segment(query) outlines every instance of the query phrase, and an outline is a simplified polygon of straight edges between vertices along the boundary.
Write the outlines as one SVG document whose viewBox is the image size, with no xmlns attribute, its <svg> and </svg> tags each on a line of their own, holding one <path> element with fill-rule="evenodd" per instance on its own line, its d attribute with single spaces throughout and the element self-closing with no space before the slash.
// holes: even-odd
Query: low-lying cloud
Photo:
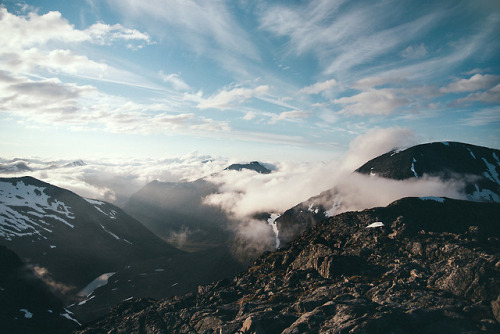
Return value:
<svg viewBox="0 0 500 334">
<path fill-rule="evenodd" d="M 412 146 L 418 141 L 411 129 L 397 128 L 373 129 L 353 140 L 348 151 L 341 160 L 321 163 L 274 162 L 273 172 L 269 174 L 260 174 L 250 170 L 224 170 L 232 161 L 222 158 L 200 155 L 195 152 L 181 157 L 155 160 L 129 160 L 102 162 L 86 161 L 87 166 L 65 167 L 63 161 L 53 162 L 27 159 L 23 164 L 32 169 L 22 173 L 73 191 L 84 197 L 106 200 L 120 206 L 124 205 L 129 197 L 149 182 L 156 180 L 167 182 L 190 181 L 202 178 L 217 185 L 218 191 L 203 198 L 203 204 L 220 207 L 232 223 L 228 228 L 234 232 L 235 239 L 240 246 L 234 250 L 236 254 L 255 254 L 275 247 L 275 236 L 272 227 L 265 219 L 255 219 L 256 215 L 262 213 L 282 213 L 298 204 L 327 191 L 329 196 L 315 198 L 314 205 L 320 204 L 332 214 L 353 210 L 360 210 L 377 206 L 384 206 L 402 197 L 443 196 L 453 198 L 465 198 L 463 191 L 463 180 L 453 179 L 445 181 L 438 178 L 425 176 L 417 179 L 401 181 L 354 173 L 353 171 L 372 158 L 396 148 Z M 176 244 L 184 244 L 189 236 L 187 231 L 180 231 L 173 236 Z M 23 161 L 8 162 L 0 159 L 4 166 L 18 164 Z M 5 167 L 1 176 L 19 176 L 20 173 L 6 173 Z"/>
<path fill-rule="evenodd" d="M 219 171 L 227 166 L 228 162 L 225 158 L 207 156 L 193 152 L 180 157 L 164 159 L 135 160 L 131 159 L 100 161 L 86 160 L 84 166 L 65 167 L 70 161 L 55 161 L 35 159 L 14 160 L 0 159 L 0 177 L 6 177 L 31 176 L 62 188 L 70 190 L 83 197 L 107 201 L 119 206 L 124 205 L 130 196 L 151 181 L 156 180 L 167 182 L 172 182 L 184 180 L 191 181 Z M 8 167 L 15 165 L 21 162 L 32 171 L 9 171 Z"/>
</svg>

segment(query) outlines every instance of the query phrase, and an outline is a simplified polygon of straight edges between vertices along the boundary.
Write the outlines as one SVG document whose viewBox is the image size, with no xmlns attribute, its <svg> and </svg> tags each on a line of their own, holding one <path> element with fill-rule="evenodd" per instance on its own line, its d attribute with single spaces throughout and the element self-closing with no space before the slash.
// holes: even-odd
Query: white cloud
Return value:
<svg viewBox="0 0 500 334">
<path fill-rule="evenodd" d="M 292 110 L 292 111 L 281 112 L 280 114 L 274 115 L 273 116 L 269 122 L 269 123 L 273 124 L 281 120 L 291 120 L 302 119 L 307 118 L 312 116 L 312 113 L 309 111 L 296 110 Z"/>
<path fill-rule="evenodd" d="M 170 106 L 162 103 L 136 103 L 126 99 L 100 93 L 95 87 L 63 83 L 56 79 L 51 79 L 36 81 L 23 77 L 14 77 L 3 71 L 0 76 L 0 108 L 1 112 L 15 115 L 31 122 L 46 124 L 83 127 L 88 130 L 97 128 L 114 133 L 143 133 L 141 134 L 181 132 L 187 130 L 192 130 L 196 132 L 209 132 L 228 131 L 229 127 L 226 121 L 219 122 L 190 113 L 180 113 L 170 111 Z"/>
<path fill-rule="evenodd" d="M 174 74 L 176 73 L 169 74 L 165 74 L 162 70 L 161 72 L 160 70 L 159 75 L 163 81 L 168 83 L 172 85 L 172 87 L 176 90 L 185 91 L 190 90 L 190 86 L 182 79 L 180 78 L 180 74 Z"/>
<path fill-rule="evenodd" d="M 478 101 L 489 103 L 500 103 L 500 84 L 497 84 L 497 85 L 485 91 L 472 93 L 465 97 L 466 98 L 459 99 L 456 101 L 459 105 L 460 103 Z"/>
<path fill-rule="evenodd" d="M 143 1 L 139 0 L 108 0 L 111 6 L 128 18 L 139 21 L 154 33 L 165 38 L 173 39 L 177 43 L 183 43 L 199 54 L 216 53 L 216 59 L 228 60 L 228 53 L 242 57 L 254 59 L 259 59 L 258 51 L 247 34 L 233 17 L 229 6 L 222 0 L 208 1 L 186 0 L 188 1 L 175 0 L 167 2 L 160 0 Z M 165 30 L 165 25 L 173 28 Z"/>
<path fill-rule="evenodd" d="M 83 30 L 77 29 L 72 25 L 58 12 L 50 12 L 40 15 L 35 12 L 31 12 L 26 15 L 15 15 L 9 12 L 4 8 L 0 8 L 0 58 L 0 69 L 4 69 L 13 73 L 26 73 L 37 76 L 47 76 L 47 72 L 68 74 L 81 77 L 92 78 L 96 80 L 110 80 L 125 82 L 131 74 L 113 68 L 105 63 L 92 60 L 85 55 L 79 53 L 82 43 L 95 44 L 109 44 L 121 41 L 133 45 L 151 44 L 150 37 L 146 34 L 133 29 L 126 28 L 119 24 L 109 25 L 102 23 L 97 23 Z M 130 81 L 138 85 L 137 75 Z"/>
<path fill-rule="evenodd" d="M 392 127 L 394 128 L 378 128 L 372 129 L 363 134 L 356 137 L 349 145 L 349 150 L 343 160 L 343 167 L 348 170 L 354 170 L 360 167 L 366 162 L 395 148 L 403 148 L 413 146 L 418 142 L 413 131 L 407 128 Z"/>
<path fill-rule="evenodd" d="M 140 160 L 128 159 L 110 160 L 100 159 L 99 161 L 85 160 L 86 166 L 65 168 L 65 164 L 72 162 L 71 160 L 60 160 L 54 161 L 50 159 L 24 159 L 26 163 L 33 171 L 21 174 L 28 175 L 63 188 L 68 189 L 84 197 L 108 201 L 122 206 L 131 195 L 153 180 L 172 182 L 183 180 L 191 181 L 223 170 L 229 163 L 225 158 L 201 155 L 196 152 L 192 152 L 183 156 L 164 159 L 148 159 Z M 1 177 L 9 177 L 20 176 L 15 173 L 2 173 Z M 0 159 L 3 164 L 9 163 L 4 159 Z"/>
<path fill-rule="evenodd" d="M 42 15 L 32 12 L 29 13 L 25 16 L 17 16 L 8 12 L 6 8 L 0 8 L 0 30 L 3 32 L 0 36 L 0 44 L 7 50 L 13 50 L 26 49 L 35 46 L 41 47 L 50 41 L 69 43 L 76 43 L 87 42 L 103 44 L 107 44 L 117 40 L 132 40 L 150 43 L 150 37 L 146 34 L 133 29 L 126 28 L 119 24 L 109 25 L 101 23 L 97 23 L 84 30 L 77 29 L 62 17 L 61 13 L 56 11 L 52 11 Z"/>
<path fill-rule="evenodd" d="M 269 90 L 269 86 L 265 85 L 262 85 L 255 88 L 235 88 L 228 90 L 223 90 L 216 94 L 208 98 L 203 100 L 198 104 L 198 108 L 203 109 L 213 108 L 218 109 L 226 109 L 242 103 L 247 100 L 254 97 L 258 97 L 267 94 Z"/>
<path fill-rule="evenodd" d="M 342 105 L 341 113 L 355 115 L 388 115 L 393 113 L 400 107 L 409 104 L 410 100 L 406 97 L 398 96 L 397 91 L 393 89 L 371 89 L 353 96 L 340 98 L 333 100 L 334 103 Z"/>
<path fill-rule="evenodd" d="M 480 74 L 476 74 L 468 79 L 461 79 L 449 84 L 449 85 L 440 89 L 441 92 L 446 93 L 454 93 L 471 92 L 490 88 L 500 82 L 500 75 L 494 75 L 486 74 L 484 75 Z"/>
<path fill-rule="evenodd" d="M 291 51 L 299 54 L 310 52 L 319 60 L 325 74 L 331 73 L 353 75 L 351 69 L 359 65 L 368 63 L 385 55 L 390 54 L 393 49 L 403 44 L 407 45 L 414 38 L 424 33 L 437 23 L 446 12 L 445 10 L 434 10 L 431 14 L 418 16 L 414 16 L 410 19 L 394 24 L 394 20 L 392 4 L 387 2 L 383 4 L 365 4 L 361 6 L 343 6 L 344 1 L 314 1 L 302 6 L 273 6 L 261 17 L 261 28 L 268 30 L 278 36 L 287 36 L 290 40 Z"/>
<path fill-rule="evenodd" d="M 410 196 L 445 196 L 455 198 L 465 198 L 460 192 L 463 186 L 462 182 L 455 180 L 444 182 L 436 178 L 423 177 L 416 180 L 391 180 L 351 173 L 369 160 L 394 148 L 413 145 L 415 138 L 411 130 L 399 128 L 373 130 L 357 138 L 351 143 L 349 151 L 342 160 L 319 164 L 298 164 L 276 163 L 276 170 L 269 174 L 260 174 L 250 171 L 227 171 L 208 177 L 209 180 L 219 185 L 219 193 L 210 195 L 205 198 L 205 203 L 218 206 L 242 224 L 234 226 L 237 230 L 239 226 L 245 232 L 248 219 L 257 213 L 263 212 L 280 213 L 326 190 L 334 189 L 334 197 L 342 203 L 335 213 L 350 210 L 360 210 L 376 206 L 384 206 L 397 199 Z M 264 229 L 263 234 L 267 236 L 268 229 Z"/>
<path fill-rule="evenodd" d="M 490 109 L 487 109 L 470 113 L 467 117 L 462 119 L 459 123 L 469 126 L 479 126 L 490 125 L 496 123 L 500 123 L 500 108 L 494 108 Z"/>
<path fill-rule="evenodd" d="M 300 92 L 308 94 L 318 94 L 322 92 L 338 85 L 338 84 L 335 79 L 332 79 L 316 83 L 310 86 L 307 86 L 301 89 Z"/>
<path fill-rule="evenodd" d="M 400 55 L 404 58 L 416 59 L 421 58 L 427 55 L 427 50 L 424 44 L 422 42 L 420 45 L 416 46 L 411 45 L 406 48 Z"/>
</svg>

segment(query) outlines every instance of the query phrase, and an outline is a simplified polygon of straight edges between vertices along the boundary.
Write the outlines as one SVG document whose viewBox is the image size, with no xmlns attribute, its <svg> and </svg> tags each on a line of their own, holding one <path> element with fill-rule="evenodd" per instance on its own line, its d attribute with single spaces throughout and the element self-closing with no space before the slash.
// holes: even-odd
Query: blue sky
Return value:
<svg viewBox="0 0 500 334">
<path fill-rule="evenodd" d="M 330 0 L 308 1 L 163 1 L 157 0 L 17 1 L 3 0 L 0 12 L 0 157 L 48 156 L 60 158 L 139 157 L 163 157 L 181 155 L 192 151 L 247 160 L 329 160 L 346 152 L 354 139 L 373 130 L 400 129 L 402 133 L 410 133 L 420 142 L 451 140 L 500 148 L 500 2 L 493 0 L 461 1 L 336 1 Z"/>
</svg>

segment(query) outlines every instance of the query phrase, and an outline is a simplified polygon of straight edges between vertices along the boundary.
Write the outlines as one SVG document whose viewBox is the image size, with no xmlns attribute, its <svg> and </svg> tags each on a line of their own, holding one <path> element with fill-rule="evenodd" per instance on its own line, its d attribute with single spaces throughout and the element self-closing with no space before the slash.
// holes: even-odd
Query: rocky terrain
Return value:
<svg viewBox="0 0 500 334">
<path fill-rule="evenodd" d="M 244 272 L 236 277 L 198 288 L 198 292 L 162 300 L 142 299 L 131 299 L 114 308 L 109 315 L 95 322 L 89 323 L 74 333 L 99 333 L 498 333 L 500 329 L 500 203 L 480 203 L 430 197 L 401 199 L 388 206 L 356 212 L 347 212 L 322 221 L 279 250 L 262 255 Z"/>
</svg>

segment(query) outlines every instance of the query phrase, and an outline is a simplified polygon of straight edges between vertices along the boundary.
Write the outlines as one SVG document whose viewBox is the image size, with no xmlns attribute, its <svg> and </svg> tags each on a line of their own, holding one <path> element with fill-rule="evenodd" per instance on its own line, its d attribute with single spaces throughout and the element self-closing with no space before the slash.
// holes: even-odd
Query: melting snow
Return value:
<svg viewBox="0 0 500 334">
<path fill-rule="evenodd" d="M 445 198 L 440 197 L 428 196 L 426 197 L 421 197 L 418 199 L 425 200 L 430 200 L 442 203 L 444 203 L 445 199 Z"/>
<path fill-rule="evenodd" d="M 106 203 L 104 202 L 92 199 L 84 198 L 88 203 L 93 205 L 96 210 L 112 219 L 116 219 L 116 214 L 118 213 L 114 210 L 109 210 L 109 212 L 107 213 L 100 208 L 100 206 L 106 206 Z"/>
<path fill-rule="evenodd" d="M 470 149 L 471 148 L 467 148 L 467 149 L 470 153 L 473 158 L 476 159 L 475 155 L 474 154 Z"/>
<path fill-rule="evenodd" d="M 74 224 L 69 223 L 66 219 L 73 219 L 75 218 L 69 207 L 64 203 L 56 200 L 52 200 L 45 192 L 45 187 L 39 187 L 31 185 L 26 185 L 23 181 L 19 181 L 14 184 L 0 181 L 0 236 L 8 240 L 12 240 L 12 237 L 33 236 L 37 235 L 40 238 L 46 238 L 40 232 L 47 231 L 51 234 L 52 230 L 41 225 L 52 226 L 41 218 L 49 219 L 60 222 L 74 229 Z"/>
<path fill-rule="evenodd" d="M 72 312 L 66 309 L 65 308 L 66 313 L 61 313 L 60 316 L 62 316 L 68 319 L 69 320 L 76 322 L 80 327 L 81 325 L 81 323 L 80 323 L 75 319 L 73 317 L 72 318 L 70 314 L 74 314 Z"/>
<path fill-rule="evenodd" d="M 365 227 L 367 228 L 371 228 L 382 227 L 385 225 L 381 222 L 375 222 L 367 226 Z"/>
<path fill-rule="evenodd" d="M 24 317 L 28 319 L 32 318 L 33 314 L 26 309 L 20 309 L 19 311 L 26 313 L 24 315 Z"/>
<path fill-rule="evenodd" d="M 106 232 L 112 236 L 116 239 L 119 240 L 120 238 L 118 236 L 107 229 L 101 224 L 100 225 L 103 229 Z"/>
<path fill-rule="evenodd" d="M 496 171 L 495 165 L 494 165 L 490 163 L 484 158 L 482 158 L 483 161 L 488 169 L 488 171 L 484 172 L 483 175 L 493 181 L 500 185 L 500 182 L 498 173 Z"/>
<path fill-rule="evenodd" d="M 96 278 L 77 294 L 80 296 L 87 296 L 89 295 L 96 289 L 107 284 L 108 283 L 108 279 L 116 273 L 114 272 L 110 272 L 112 273 L 105 273 Z"/>
<path fill-rule="evenodd" d="M 492 191 L 488 189 L 484 189 L 480 190 L 477 184 L 475 185 L 476 191 L 471 195 L 467 197 L 470 199 L 476 201 L 491 201 L 499 203 L 500 201 L 500 196 Z"/>
<path fill-rule="evenodd" d="M 316 215 L 319 211 L 319 207 L 316 207 L 314 210 L 314 203 L 311 203 L 308 208 L 308 211 L 311 212 L 315 213 Z"/>
<path fill-rule="evenodd" d="M 270 226 L 271 226 L 273 231 L 275 235 L 275 245 L 276 249 L 278 249 L 280 245 L 279 235 L 279 231 L 277 226 L 276 219 L 281 216 L 278 214 L 271 214 L 271 216 L 267 221 Z"/>
<path fill-rule="evenodd" d="M 93 296 L 92 296 L 89 298 L 78 303 L 79 306 L 83 305 L 87 302 L 96 297 L 95 296 L 94 294 Z"/>
<path fill-rule="evenodd" d="M 415 177 L 418 178 L 418 174 L 416 173 L 414 163 L 415 165 L 416 160 L 414 157 L 412 162 L 411 169 L 411 170 L 414 174 Z"/>
</svg>

